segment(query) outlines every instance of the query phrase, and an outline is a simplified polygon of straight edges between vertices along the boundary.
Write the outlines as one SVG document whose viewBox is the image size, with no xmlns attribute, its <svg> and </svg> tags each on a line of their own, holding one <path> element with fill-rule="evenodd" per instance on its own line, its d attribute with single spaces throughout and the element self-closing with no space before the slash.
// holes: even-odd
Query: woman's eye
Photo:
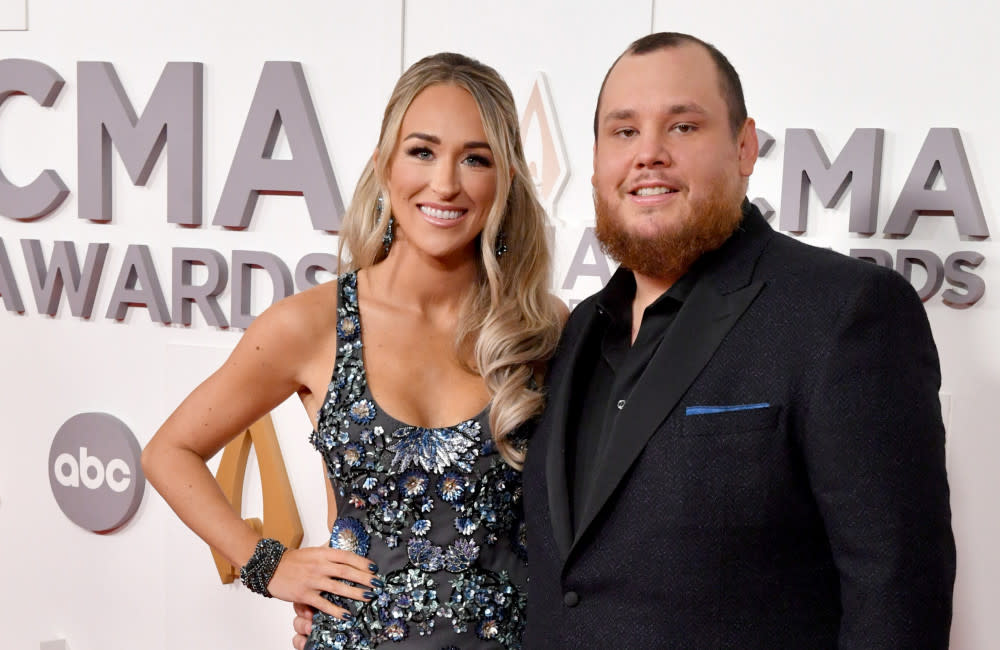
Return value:
<svg viewBox="0 0 1000 650">
<path fill-rule="evenodd" d="M 477 154 L 471 154 L 465 158 L 467 164 L 474 166 L 487 167 L 492 167 L 492 161 L 485 156 Z"/>
<path fill-rule="evenodd" d="M 429 160 L 434 156 L 428 147 L 415 147 L 408 150 L 407 154 L 421 160 Z"/>
</svg>

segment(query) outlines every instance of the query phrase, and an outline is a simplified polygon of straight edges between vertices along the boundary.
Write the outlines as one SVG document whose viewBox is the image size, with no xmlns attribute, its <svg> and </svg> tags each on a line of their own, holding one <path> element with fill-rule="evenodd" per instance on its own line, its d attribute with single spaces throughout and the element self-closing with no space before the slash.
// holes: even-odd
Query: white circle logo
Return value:
<svg viewBox="0 0 1000 650">
<path fill-rule="evenodd" d="M 52 443 L 49 456 L 49 478 L 54 497 L 64 514 L 77 525 L 97 533 L 108 533 L 120 527 L 132 517 L 141 502 L 145 486 L 145 480 L 140 463 L 141 449 L 135 437 L 125 424 L 107 413 L 82 413 L 74 416 L 60 427 Z"/>
</svg>

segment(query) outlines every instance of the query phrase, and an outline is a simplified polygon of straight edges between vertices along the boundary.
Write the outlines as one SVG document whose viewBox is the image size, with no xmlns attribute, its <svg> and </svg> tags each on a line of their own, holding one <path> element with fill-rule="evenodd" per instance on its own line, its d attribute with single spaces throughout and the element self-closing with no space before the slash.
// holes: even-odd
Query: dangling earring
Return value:
<svg viewBox="0 0 1000 650">
<path fill-rule="evenodd" d="M 501 228 L 497 234 L 495 242 L 495 250 L 494 248 L 495 255 L 498 260 L 506 253 L 508 249 L 504 230 Z"/>
<path fill-rule="evenodd" d="M 394 238 L 393 225 L 394 227 L 394 218 L 390 216 L 386 230 L 383 237 L 383 251 L 386 256 L 389 254 Z"/>
<path fill-rule="evenodd" d="M 389 220 L 384 233 L 382 242 L 384 256 L 388 255 L 392 245 L 394 237 L 393 227 L 394 225 L 394 218 L 390 215 Z M 377 197 L 375 211 L 380 222 L 384 211 L 384 202 L 381 193 Z"/>
</svg>

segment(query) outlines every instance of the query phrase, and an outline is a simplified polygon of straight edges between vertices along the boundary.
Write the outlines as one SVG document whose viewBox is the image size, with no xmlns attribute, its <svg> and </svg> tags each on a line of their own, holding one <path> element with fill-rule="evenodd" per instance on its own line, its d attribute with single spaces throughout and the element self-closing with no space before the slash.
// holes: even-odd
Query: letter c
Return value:
<svg viewBox="0 0 1000 650">
<path fill-rule="evenodd" d="M 61 205 L 70 192 L 56 171 L 45 170 L 26 187 L 14 186 L 0 170 L 0 215 L 23 221 L 29 221 L 45 217 Z M 9 98 L 15 95 L 29 95 L 44 107 L 51 107 L 65 84 L 59 73 L 41 62 L 25 59 L 0 59 L 0 107 Z"/>
<path fill-rule="evenodd" d="M 115 458 L 107 464 L 105 477 L 108 485 L 114 492 L 120 493 L 126 490 L 131 483 L 131 473 L 130 469 L 123 459 Z M 114 476 L 116 472 L 121 475 L 119 479 Z"/>
</svg>

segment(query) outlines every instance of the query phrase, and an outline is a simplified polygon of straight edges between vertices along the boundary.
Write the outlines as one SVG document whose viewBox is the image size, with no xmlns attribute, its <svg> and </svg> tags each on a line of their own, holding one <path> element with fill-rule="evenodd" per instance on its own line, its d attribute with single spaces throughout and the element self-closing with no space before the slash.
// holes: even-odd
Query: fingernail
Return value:
<svg viewBox="0 0 1000 650">
<path fill-rule="evenodd" d="M 375 578 L 370 581 L 370 584 L 374 587 L 378 589 L 382 589 L 385 587 L 385 583 L 379 579 Z"/>
<path fill-rule="evenodd" d="M 369 591 L 365 591 L 362 595 L 364 599 L 370 600 L 375 599 L 378 595 L 373 592 Z"/>
<path fill-rule="evenodd" d="M 342 615 L 342 619 L 353 622 L 355 619 L 356 621 L 355 616 L 348 612 L 346 612 Z"/>
<path fill-rule="evenodd" d="M 379 572 L 379 568 L 377 564 L 371 563 L 368 568 L 373 573 L 377 573 Z"/>
</svg>

